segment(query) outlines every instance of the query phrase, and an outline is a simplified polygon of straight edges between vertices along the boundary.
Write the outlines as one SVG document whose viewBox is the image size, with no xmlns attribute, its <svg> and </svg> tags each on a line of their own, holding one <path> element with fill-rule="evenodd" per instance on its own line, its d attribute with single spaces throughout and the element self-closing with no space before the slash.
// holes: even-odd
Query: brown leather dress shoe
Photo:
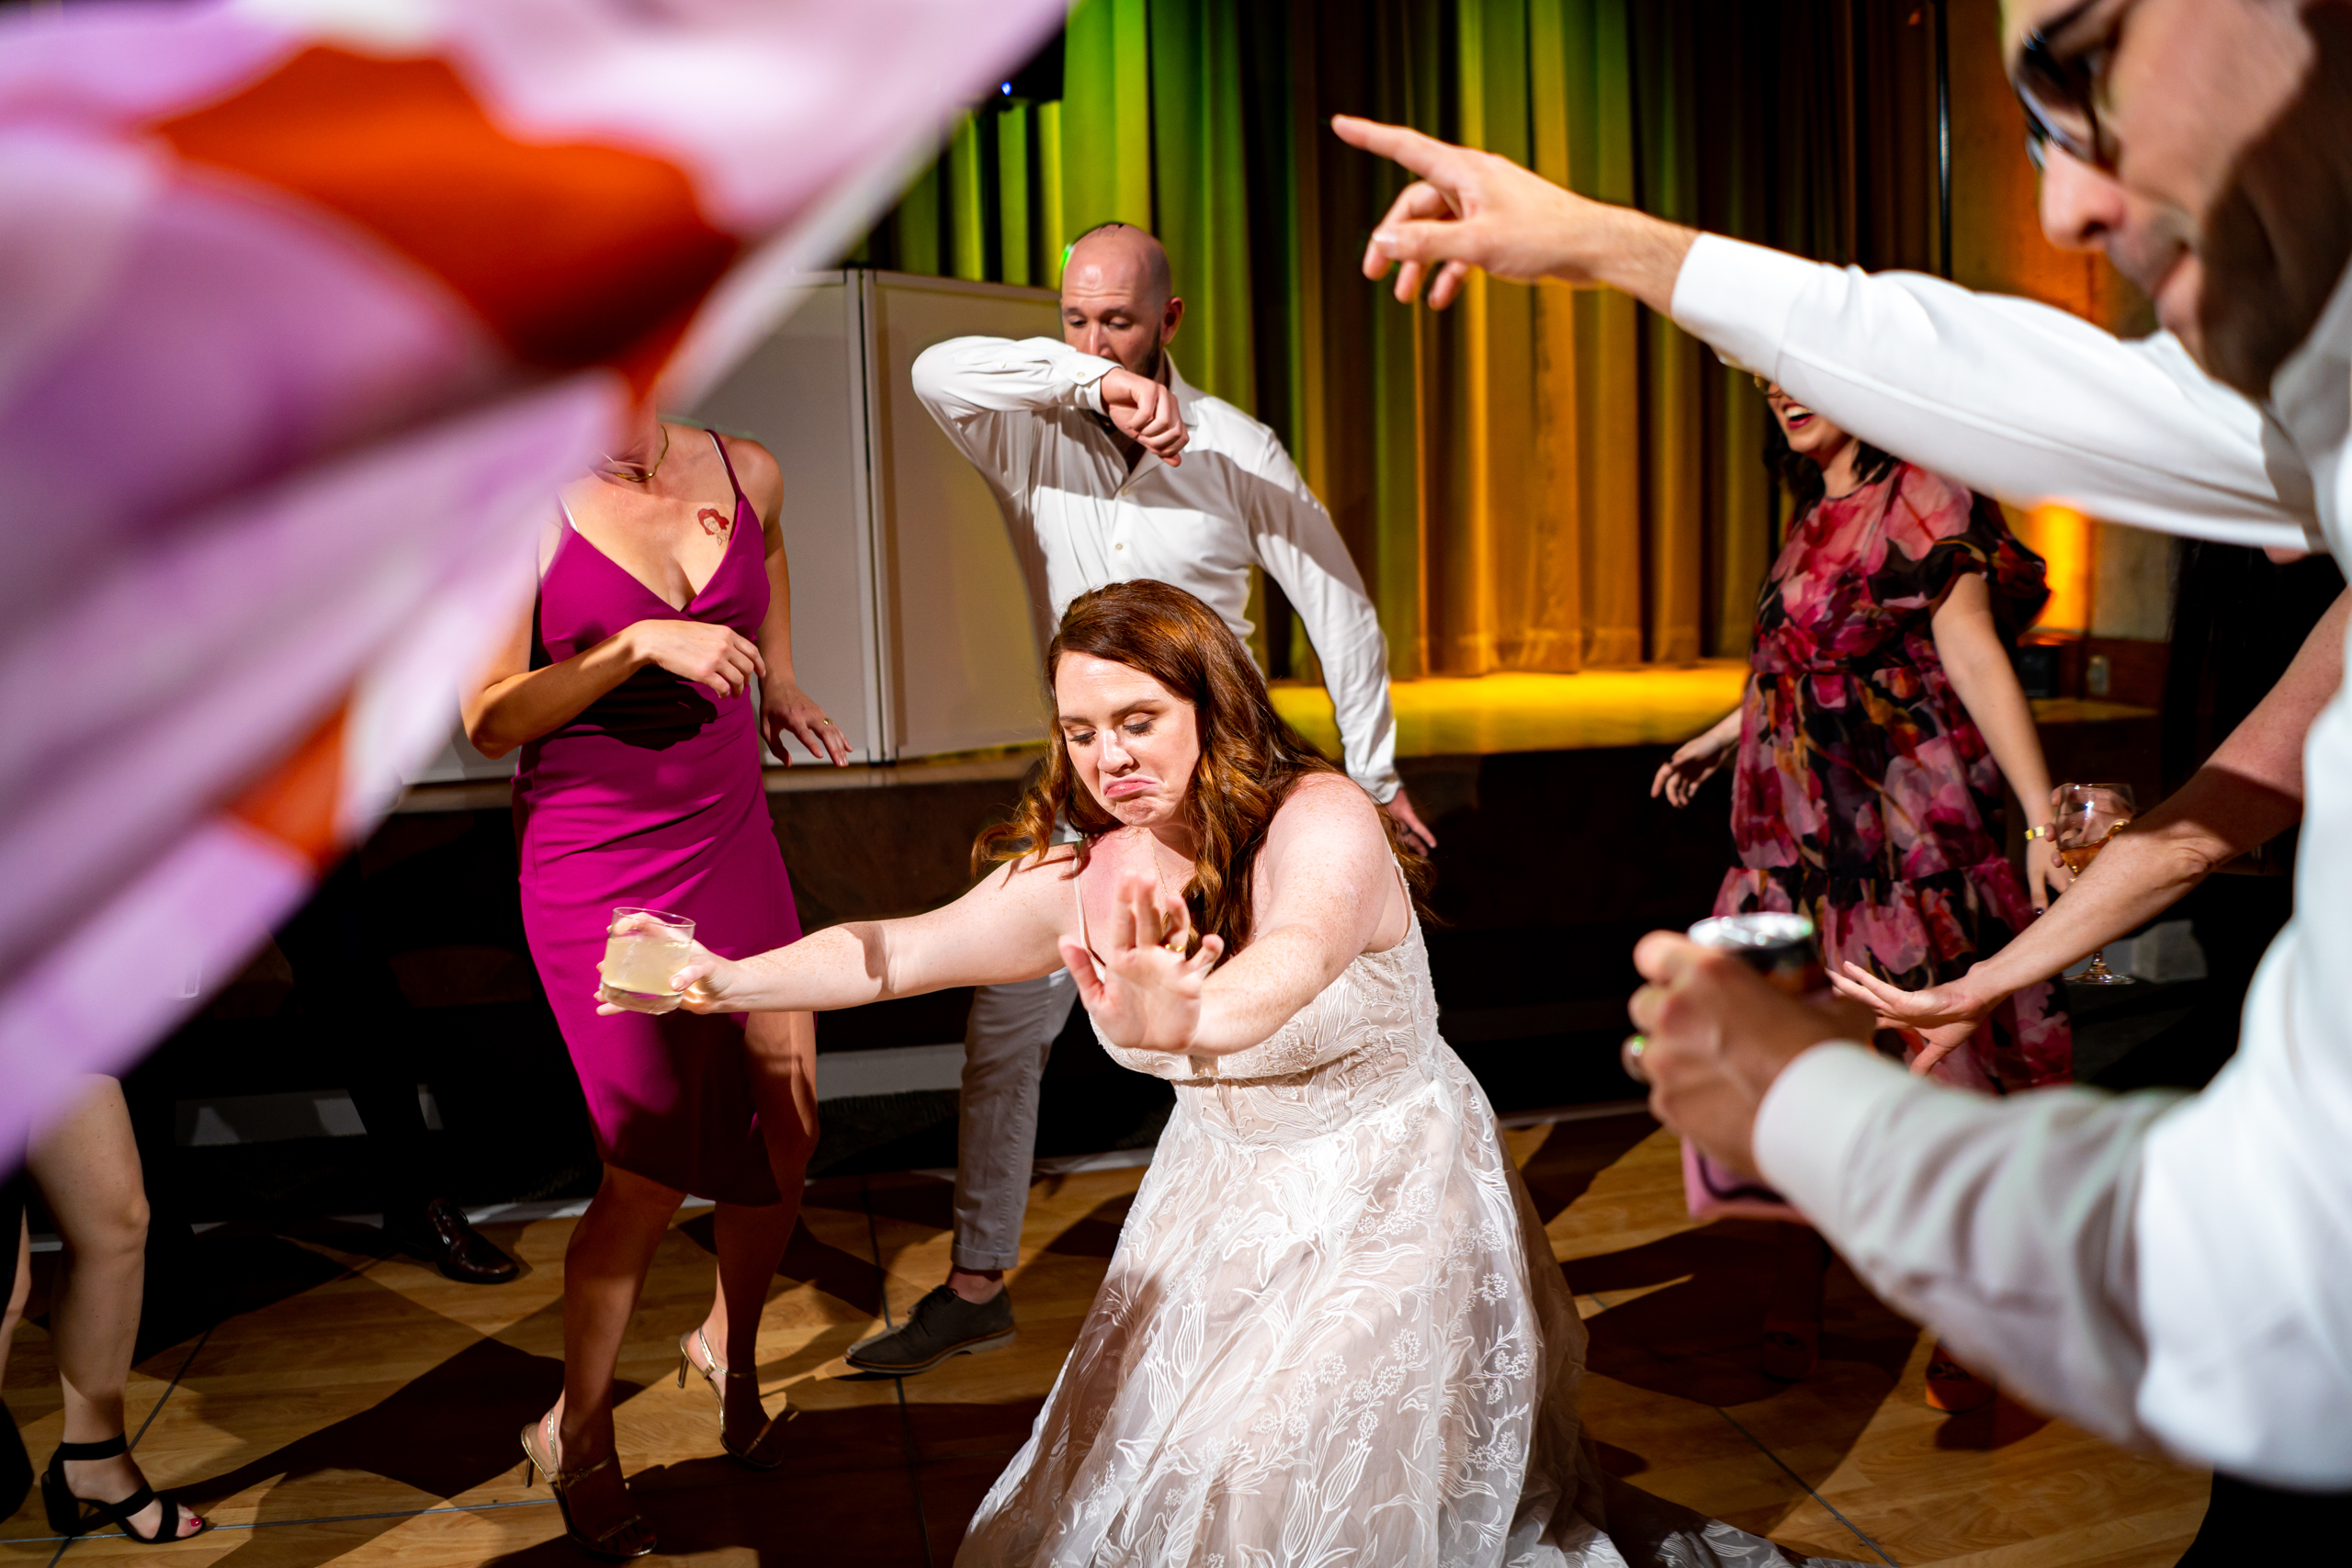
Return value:
<svg viewBox="0 0 2352 1568">
<path fill-rule="evenodd" d="M 396 1224 L 388 1217 L 385 1231 L 409 1251 L 435 1264 L 445 1276 L 456 1281 L 477 1284 L 501 1284 L 515 1279 L 520 1271 L 519 1265 L 475 1229 L 460 1207 L 446 1198 L 435 1198 L 405 1224 Z"/>
</svg>

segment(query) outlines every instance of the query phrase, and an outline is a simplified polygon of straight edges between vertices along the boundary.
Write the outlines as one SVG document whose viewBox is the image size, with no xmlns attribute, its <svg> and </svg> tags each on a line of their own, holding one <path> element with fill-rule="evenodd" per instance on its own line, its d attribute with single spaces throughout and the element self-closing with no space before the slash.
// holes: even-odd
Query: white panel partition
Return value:
<svg viewBox="0 0 2352 1568">
<path fill-rule="evenodd" d="M 1016 338 L 1059 334 L 1056 297 L 1051 291 L 887 273 L 865 273 L 877 544 L 887 613 L 881 645 L 893 705 L 890 718 L 894 755 L 908 759 L 1041 739 L 1046 717 L 1032 592 L 1043 594 L 1043 579 L 1025 571 L 991 491 L 923 410 L 911 389 L 910 365 L 922 349 L 951 337 L 979 334 Z"/>
<path fill-rule="evenodd" d="M 856 273 L 814 276 L 794 313 L 694 410 L 693 419 L 730 434 L 750 435 L 776 456 L 784 482 L 781 526 L 792 586 L 793 657 L 797 682 L 842 728 L 859 762 L 890 757 L 877 647 L 862 296 Z M 811 761 L 795 743 L 794 766 Z"/>
</svg>

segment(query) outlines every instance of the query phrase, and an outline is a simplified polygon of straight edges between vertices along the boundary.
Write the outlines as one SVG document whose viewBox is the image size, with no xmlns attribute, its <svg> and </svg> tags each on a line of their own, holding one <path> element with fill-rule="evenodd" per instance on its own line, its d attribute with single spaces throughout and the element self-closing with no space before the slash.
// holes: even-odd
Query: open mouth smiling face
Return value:
<svg viewBox="0 0 2352 1568">
<path fill-rule="evenodd" d="M 1792 399 L 1777 384 L 1766 387 L 1767 400 L 1791 446 L 1796 451 L 1812 454 L 1824 447 L 1834 449 L 1844 435 L 1814 411 Z"/>
</svg>

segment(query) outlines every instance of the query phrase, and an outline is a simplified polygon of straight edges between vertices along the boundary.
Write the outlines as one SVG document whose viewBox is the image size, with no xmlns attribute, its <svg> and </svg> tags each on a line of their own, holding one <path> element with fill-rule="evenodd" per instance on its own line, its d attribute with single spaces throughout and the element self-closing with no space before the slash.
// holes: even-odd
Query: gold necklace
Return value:
<svg viewBox="0 0 2352 1568">
<path fill-rule="evenodd" d="M 1184 906 L 1182 899 L 1170 894 L 1167 886 L 1163 868 L 1156 843 L 1152 849 L 1155 876 L 1159 890 L 1164 897 L 1173 897 L 1184 913 L 1184 925 L 1162 940 L 1161 945 L 1165 950 L 1183 955 L 1191 945 L 1188 939 L 1189 923 L 1189 908 Z"/>
<path fill-rule="evenodd" d="M 621 473 L 608 476 L 623 482 L 644 484 L 651 481 L 665 460 L 671 443 L 671 435 L 665 423 L 662 427 L 663 441 L 662 448 L 653 464 L 637 474 Z M 624 468 L 630 467 L 607 454 L 602 455 L 606 464 Z"/>
</svg>

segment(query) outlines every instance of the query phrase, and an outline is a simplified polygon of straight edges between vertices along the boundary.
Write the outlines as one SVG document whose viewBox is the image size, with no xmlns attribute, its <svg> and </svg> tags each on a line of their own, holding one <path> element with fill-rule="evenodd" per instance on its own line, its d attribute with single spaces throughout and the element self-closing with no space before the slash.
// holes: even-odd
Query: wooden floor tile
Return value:
<svg viewBox="0 0 2352 1568">
<path fill-rule="evenodd" d="M 1696 1222 L 1682 1206 L 1679 1143 L 1661 1130 L 1625 1145 L 1645 1117 L 1625 1124 L 1561 1124 L 1524 1147 L 1523 1168 L 1571 1287 L 1604 1309 L 1591 1314 L 1586 1423 L 1609 1468 L 1647 1489 L 1772 1537 L 1793 1550 L 1869 1558 L 1865 1539 L 1902 1563 L 2170 1563 L 2194 1536 L 2210 1483 L 2203 1474 L 2122 1450 L 2010 1404 L 1956 1418 L 1929 1410 L 1922 1397 L 1928 1337 L 1872 1297 L 1840 1262 L 1826 1286 L 1821 1367 L 1801 1383 L 1778 1385 L 1757 1371 L 1763 1276 L 1773 1248 L 1772 1228 L 1751 1222 Z M 1753 1470 L 1722 1438 L 1733 1424 L 1782 1477 L 1778 1482 Z M 1623 1151 L 1598 1172 L 1593 1163 L 1619 1146 Z M 1644 1468 L 1629 1472 L 1620 1454 L 1633 1454 Z"/>
<path fill-rule="evenodd" d="M 1734 1413 L 1808 1481 L 1822 1501 L 1903 1561 L 2032 1564 L 2085 1562 L 2169 1563 L 2186 1548 L 2202 1517 L 2210 1479 L 2152 1456 L 2124 1453 L 2064 1422 L 2052 1421 L 2007 1402 L 1957 1417 L 1932 1411 L 1924 1401 L 1924 1373 L 1930 1345 L 1925 1337 L 1855 1437 L 1838 1451 L 1820 1439 L 1835 1424 L 1820 1417 L 1815 1395 L 1835 1398 L 1836 1373 L 1784 1393 L 1772 1408 Z M 2090 1537 L 2072 1535 L 2086 1520 L 2099 1524 Z"/>
<path fill-rule="evenodd" d="M 2201 1519 L 2206 1479 L 2015 1408 L 1945 1418 L 1920 1400 L 1927 1339 L 1838 1267 L 1829 1277 L 1821 1369 L 1800 1384 L 1772 1384 L 1756 1370 L 1761 1287 L 1774 1233 L 1752 1223 L 1699 1224 L 1684 1212 L 1677 1143 L 1638 1113 L 1519 1130 L 1506 1135 L 1591 1337 L 1583 1414 L 1602 1468 L 1641 1487 L 1811 1554 L 1870 1560 L 1873 1542 L 1901 1564 L 2155 1566 L 2177 1558 Z M 192 1568 L 234 1559 L 243 1568 L 429 1568 L 492 1562 L 578 1564 L 544 1488 L 521 1485 L 517 1432 L 560 1387 L 562 1256 L 572 1221 L 487 1227 L 526 1265 L 523 1279 L 501 1288 L 465 1287 L 386 1251 L 375 1232 L 322 1222 L 282 1235 L 216 1234 L 204 1244 L 254 1273 L 246 1308 L 140 1365 L 130 1393 L 133 1425 L 164 1402 L 138 1452 L 158 1484 L 177 1484 L 226 1528 L 171 1556 Z M 899 1382 L 857 1377 L 841 1359 L 851 1344 L 904 1315 L 947 1272 L 951 1184 L 921 1175 L 837 1179 L 814 1185 L 763 1317 L 759 1376 L 770 1408 L 798 1411 L 777 1438 L 785 1467 L 755 1474 L 718 1452 L 714 1404 L 699 1381 L 677 1386 L 675 1340 L 709 1309 L 715 1256 L 709 1212 L 685 1213 L 662 1245 L 623 1349 L 617 1427 L 639 1506 L 662 1538 L 662 1562 L 947 1566 L 974 1507 L 1022 1443 L 1096 1292 L 1143 1170 L 1130 1168 L 1041 1179 L 1032 1191 L 1013 1290 L 1017 1341 Z M 58 1399 L 47 1334 L 28 1323 L 7 1372 L 6 1395 L 38 1460 L 58 1440 Z M 44 1562 L 55 1552 L 36 1502 L 0 1527 L 0 1559 Z M 132 1543 L 95 1538 L 74 1547 L 73 1562 L 136 1556 Z"/>
</svg>

